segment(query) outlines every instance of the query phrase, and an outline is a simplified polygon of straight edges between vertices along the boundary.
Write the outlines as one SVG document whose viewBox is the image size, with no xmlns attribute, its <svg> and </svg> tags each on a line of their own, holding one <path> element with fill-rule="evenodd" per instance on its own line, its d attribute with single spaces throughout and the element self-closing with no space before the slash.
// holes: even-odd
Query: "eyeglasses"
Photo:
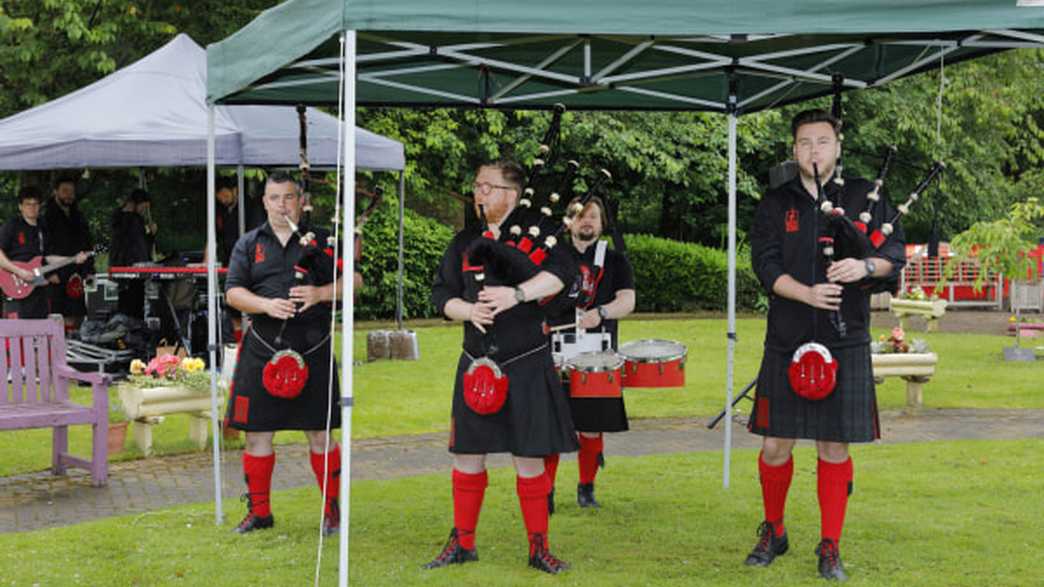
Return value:
<svg viewBox="0 0 1044 587">
<path fill-rule="evenodd" d="M 517 189 L 513 186 L 493 184 L 488 182 L 475 182 L 472 186 L 474 191 L 483 195 L 489 195 L 495 189 L 500 189 L 517 191 Z"/>
</svg>

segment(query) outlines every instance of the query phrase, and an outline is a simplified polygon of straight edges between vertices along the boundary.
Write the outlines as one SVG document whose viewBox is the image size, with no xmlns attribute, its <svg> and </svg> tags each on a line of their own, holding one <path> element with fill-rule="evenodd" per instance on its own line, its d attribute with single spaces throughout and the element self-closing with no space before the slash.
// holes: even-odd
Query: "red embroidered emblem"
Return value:
<svg viewBox="0 0 1044 587">
<path fill-rule="evenodd" d="M 245 396 L 236 396 L 235 398 L 233 419 L 235 422 L 244 424 L 248 422 L 249 404 L 249 398 Z"/>
<path fill-rule="evenodd" d="M 25 233 L 23 232 L 19 232 L 18 235 L 18 241 L 19 245 L 24 245 L 26 244 L 26 240 Z"/>
<path fill-rule="evenodd" d="M 798 232 L 799 230 L 799 218 L 797 210 L 793 208 L 787 211 L 785 219 L 785 229 L 787 233 Z"/>
<path fill-rule="evenodd" d="M 261 263 L 265 261 L 265 254 L 263 246 L 259 242 L 255 246 L 255 260 L 254 258 L 255 263 Z"/>
<path fill-rule="evenodd" d="M 757 399 L 755 427 L 763 430 L 769 428 L 769 398 L 761 397 Z"/>
</svg>

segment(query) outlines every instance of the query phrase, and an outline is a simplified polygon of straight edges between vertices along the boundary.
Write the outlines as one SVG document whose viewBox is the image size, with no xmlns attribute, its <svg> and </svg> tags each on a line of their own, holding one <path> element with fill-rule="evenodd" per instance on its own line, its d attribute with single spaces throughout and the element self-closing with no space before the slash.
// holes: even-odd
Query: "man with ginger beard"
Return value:
<svg viewBox="0 0 1044 587">
<path fill-rule="evenodd" d="M 568 306 L 565 312 L 548 318 L 549 326 L 559 326 L 576 322 L 579 309 L 579 326 L 589 333 L 609 332 L 611 339 L 611 349 L 619 349 L 618 320 L 634 311 L 636 296 L 633 270 L 625 255 L 608 247 L 606 242 L 600 239 L 608 222 L 603 201 L 594 195 L 570 226 L 571 248 L 579 268 L 579 275 L 568 296 L 576 302 Z M 584 508 L 600 508 L 594 494 L 594 483 L 599 467 L 604 466 L 603 433 L 628 431 L 628 422 L 623 397 L 617 398 L 570 398 L 570 404 L 580 446 L 578 457 L 579 482 L 577 488 L 577 504 Z M 545 458 L 545 466 L 551 480 L 552 491 L 549 497 L 549 509 L 554 512 L 554 483 L 559 459 L 557 454 Z M 580 200 L 574 199 L 570 208 Z"/>
<path fill-rule="evenodd" d="M 745 561 L 748 566 L 767 566 L 790 548 L 784 524 L 784 508 L 794 469 L 792 451 L 797 438 L 815 440 L 818 454 L 817 487 L 821 518 L 821 539 L 816 549 L 819 575 L 828 580 L 847 580 L 838 550 L 848 499 L 852 491 L 853 469 L 847 446 L 853 442 L 870 442 L 880 437 L 875 389 L 871 370 L 869 295 L 895 277 L 905 263 L 903 236 L 900 228 L 873 253 L 862 258 L 852 256 L 859 247 L 834 239 L 827 227 L 839 223 L 819 211 L 813 164 L 818 168 L 824 196 L 849 219 L 865 224 L 869 234 L 895 215 L 884 198 L 867 208 L 872 182 L 848 176 L 841 185 L 834 181 L 835 163 L 841 152 L 840 121 L 820 109 L 799 113 L 792 122 L 793 154 L 800 170 L 799 176 L 767 193 L 758 207 L 751 232 L 752 266 L 770 299 L 765 345 L 749 427 L 752 432 L 764 437 L 758 463 L 765 518 L 758 530 L 759 540 Z M 836 365 L 836 383 L 831 391 L 817 388 L 810 394 L 801 370 L 789 372 L 793 360 L 810 342 L 824 346 Z M 828 243 L 841 258 L 830 263 L 823 252 Z M 825 354 L 815 351 L 826 371 L 832 367 Z M 863 211 L 869 211 L 870 218 L 859 218 Z"/>
<path fill-rule="evenodd" d="M 458 361 L 453 393 L 449 448 L 453 456 L 452 485 L 454 525 L 444 549 L 424 568 L 432 569 L 479 560 L 474 536 L 488 480 L 485 461 L 488 453 L 511 452 L 516 473 L 516 489 L 529 541 L 529 566 L 555 575 L 569 566 L 549 552 L 547 498 L 550 487 L 542 459 L 548 455 L 577 449 L 567 401 L 558 379 L 542 324 L 545 312 L 536 301 L 554 295 L 574 280 L 575 268 L 564 247 L 554 247 L 534 277 L 515 285 L 494 273 L 494 266 L 477 266 L 469 260 L 468 250 L 484 237 L 482 229 L 465 229 L 456 235 L 446 250 L 433 285 L 432 302 L 447 319 L 464 322 L 463 351 Z M 502 226 L 516 205 L 523 187 L 523 172 L 515 163 L 499 162 L 478 167 L 473 186 L 477 214 L 485 217 L 489 238 L 501 238 Z M 469 369 L 483 362 L 492 361 L 507 380 L 506 397 L 503 404 L 485 411 L 464 388 Z"/>
<path fill-rule="evenodd" d="M 339 500 L 340 450 L 327 431 L 328 413 L 330 419 L 329 430 L 341 427 L 338 381 L 330 378 L 331 345 L 330 328 L 335 274 L 333 258 L 313 246 L 305 247 L 288 220 L 301 223 L 302 199 L 299 186 L 287 173 L 277 172 L 268 177 L 262 201 L 268 221 L 243 235 L 232 250 L 226 281 L 226 302 L 251 317 L 250 326 L 244 334 L 230 392 L 226 420 L 229 427 L 246 432 L 246 446 L 241 460 L 248 491 L 248 513 L 234 530 L 241 534 L 273 527 L 274 523 L 270 501 L 271 479 L 275 464 L 274 433 L 281 430 L 303 430 L 310 446 L 310 463 L 320 488 L 327 488 L 322 529 L 329 536 L 339 529 Z M 314 227 L 301 227 L 299 232 L 314 231 L 317 242 L 325 243 L 330 232 Z M 283 385 L 303 375 L 293 364 L 304 361 L 303 386 Z M 288 370 L 279 358 L 291 358 Z"/>
</svg>

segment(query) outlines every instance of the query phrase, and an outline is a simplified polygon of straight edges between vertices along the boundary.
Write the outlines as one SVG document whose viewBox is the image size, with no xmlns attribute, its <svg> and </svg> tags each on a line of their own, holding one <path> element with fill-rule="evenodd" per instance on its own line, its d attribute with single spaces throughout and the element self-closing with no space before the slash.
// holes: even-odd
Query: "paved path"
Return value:
<svg viewBox="0 0 1044 587">
<path fill-rule="evenodd" d="M 207 502 L 213 499 L 212 456 L 204 453 L 113 463 L 110 468 L 110 482 L 106 488 L 91 488 L 89 476 L 76 472 L 60 478 L 44 472 L 0 478 L 0 532 L 24 531 L 72 524 L 105 517 L 146 512 L 181 504 Z M 895 412 L 882 414 L 882 434 L 885 443 L 919 442 L 936 440 L 1044 438 L 1044 410 L 925 410 L 914 416 Z M 450 462 L 444 433 L 360 440 L 353 445 L 353 479 L 386 479 L 448 471 Z M 701 418 L 633 420 L 630 433 L 607 436 L 607 454 L 629 456 L 721 450 L 723 424 L 714 431 L 707 430 Z M 278 458 L 273 483 L 274 490 L 315 485 L 304 445 L 277 446 Z M 242 490 L 239 452 L 230 451 L 223 456 L 223 482 L 225 499 L 235 499 Z M 759 439 L 736 427 L 735 447 L 756 447 Z M 490 458 L 491 467 L 509 466 L 509 459 L 502 454 Z"/>
</svg>

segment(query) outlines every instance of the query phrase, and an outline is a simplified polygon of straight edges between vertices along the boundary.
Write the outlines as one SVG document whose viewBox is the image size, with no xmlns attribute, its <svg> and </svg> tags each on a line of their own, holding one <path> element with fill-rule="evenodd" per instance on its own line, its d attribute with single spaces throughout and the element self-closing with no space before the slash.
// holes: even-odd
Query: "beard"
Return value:
<svg viewBox="0 0 1044 587">
<path fill-rule="evenodd" d="M 485 215 L 486 224 L 499 226 L 506 218 L 509 215 L 513 208 L 509 203 L 503 203 L 505 204 L 489 206 L 491 205 L 484 206 L 483 211 Z M 477 204 L 474 209 L 476 214 L 481 220 L 481 216 Z"/>
<path fill-rule="evenodd" d="M 581 228 L 577 233 L 575 239 L 581 242 L 590 242 L 597 239 L 598 235 L 593 228 Z"/>
</svg>

